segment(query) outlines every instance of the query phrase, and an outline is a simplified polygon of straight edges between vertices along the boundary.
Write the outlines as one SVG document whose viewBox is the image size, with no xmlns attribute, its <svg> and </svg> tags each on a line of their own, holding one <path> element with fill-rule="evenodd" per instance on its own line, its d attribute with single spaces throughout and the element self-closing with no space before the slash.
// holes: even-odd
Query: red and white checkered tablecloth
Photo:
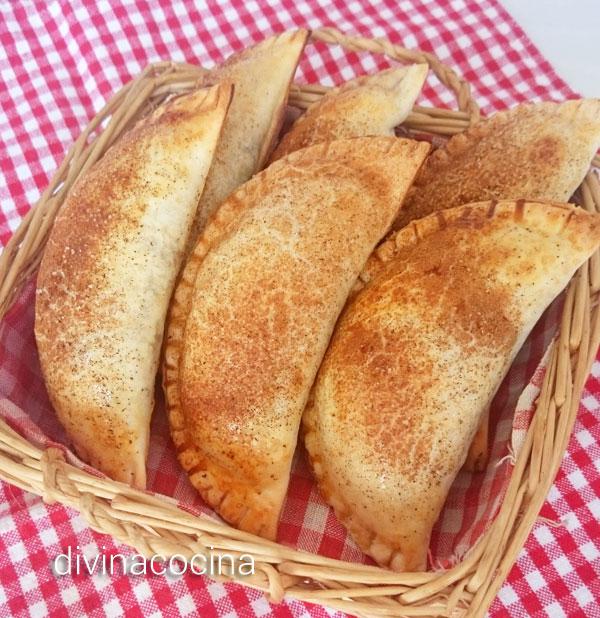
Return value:
<svg viewBox="0 0 600 618">
<path fill-rule="evenodd" d="M 164 58 L 209 64 L 269 34 L 286 28 L 332 26 L 362 35 L 387 37 L 391 42 L 432 51 L 470 81 L 485 113 L 527 100 L 562 99 L 574 96 L 519 28 L 494 0 L 397 1 L 335 0 L 331 2 L 292 0 L 230 0 L 163 3 L 151 0 L 118 0 L 93 3 L 61 0 L 0 0 L 0 175 L 0 246 L 4 245 L 48 181 L 70 144 L 111 93 L 147 64 Z M 335 613 L 289 600 L 272 607 L 261 593 L 199 577 L 55 577 L 49 561 L 69 546 L 90 554 L 125 551 L 108 537 L 91 532 L 80 514 L 57 505 L 47 506 L 40 499 L 1 482 L 0 525 L 0 616 L 159 615 L 242 616 L 327 616 Z M 600 363 L 596 362 L 585 392 L 569 450 L 542 511 L 542 516 L 491 608 L 491 616 L 600 616 Z M 31 336 L 18 331 L 19 320 L 5 328 L 0 355 L 0 397 L 21 401 L 43 429 L 46 422 L 43 391 L 36 367 L 16 363 L 25 347 L 33 345 Z M 286 539 L 327 554 L 359 560 L 324 504 L 320 516 L 332 526 L 327 538 L 314 533 L 305 514 L 296 519 L 314 490 L 308 473 L 298 466 L 292 495 L 286 506 Z M 311 49 L 300 66 L 299 79 L 335 83 L 380 66 L 374 58 L 331 48 Z M 422 100 L 437 106 L 454 104 L 451 95 L 439 84 L 427 86 Z M 153 489 L 173 493 L 167 486 L 172 461 L 164 460 L 153 470 Z M 32 289 L 21 298 L 19 310 L 26 320 L 31 318 Z"/>
</svg>

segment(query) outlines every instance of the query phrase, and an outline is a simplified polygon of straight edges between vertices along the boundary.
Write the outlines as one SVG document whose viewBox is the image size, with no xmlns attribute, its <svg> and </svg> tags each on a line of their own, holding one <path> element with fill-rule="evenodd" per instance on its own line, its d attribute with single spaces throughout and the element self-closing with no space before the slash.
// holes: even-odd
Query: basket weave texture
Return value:
<svg viewBox="0 0 600 618">
<path fill-rule="evenodd" d="M 284 595 L 365 616 L 480 616 L 484 613 L 507 574 L 534 523 L 562 459 L 577 412 L 580 396 L 600 341 L 600 312 L 596 303 L 600 286 L 600 259 L 597 253 L 578 271 L 567 290 L 560 320 L 560 331 L 547 356 L 547 369 L 541 383 L 537 408 L 516 459 L 504 500 L 493 523 L 461 562 L 449 570 L 423 573 L 395 573 L 376 567 L 345 562 L 292 549 L 237 530 L 208 517 L 191 515 L 168 498 L 150 495 L 93 474 L 66 461 L 61 448 L 39 449 L 0 420 L 0 478 L 53 501 L 78 509 L 96 531 L 107 533 L 147 556 L 180 554 L 187 557 L 203 552 L 250 553 L 255 557 L 256 573 L 239 580 L 242 584 L 263 590 L 276 602 Z M 54 218 L 72 185 L 126 129 L 170 96 L 192 89 L 203 71 L 197 66 L 164 62 L 149 66 L 139 77 L 122 88 L 95 117 L 75 143 L 36 206 L 27 215 L 0 257 L 0 320 L 4 317 L 37 269 Z M 383 54 L 402 63 L 427 62 L 440 81 L 456 94 L 458 111 L 416 107 L 401 128 L 410 133 L 425 133 L 442 138 L 464 130 L 479 118 L 479 110 L 471 95 L 469 85 L 429 53 L 404 49 L 385 41 L 346 36 L 332 28 L 312 32 L 313 41 L 342 45 L 349 50 Z M 600 182 L 591 170 L 580 188 L 580 204 L 592 212 L 600 212 Z M 294 85 L 289 104 L 304 109 L 327 90 L 319 85 Z"/>
</svg>

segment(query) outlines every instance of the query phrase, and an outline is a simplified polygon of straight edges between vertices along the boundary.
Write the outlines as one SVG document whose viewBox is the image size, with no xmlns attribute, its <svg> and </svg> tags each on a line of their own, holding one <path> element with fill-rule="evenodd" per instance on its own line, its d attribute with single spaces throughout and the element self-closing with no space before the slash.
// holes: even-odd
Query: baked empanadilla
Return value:
<svg viewBox="0 0 600 618">
<path fill-rule="evenodd" d="M 49 396 L 79 456 L 115 480 L 144 488 L 150 420 L 154 404 L 154 391 L 166 314 L 176 277 L 184 259 L 184 250 L 232 94 L 232 86 L 224 84 L 173 99 L 142 120 L 110 148 L 73 186 L 55 221 L 41 263 L 37 281 L 35 332 L 41 365 Z"/>
<path fill-rule="evenodd" d="M 421 170 L 394 225 L 398 230 L 412 220 L 421 218 L 435 211 L 473 202 L 494 199 L 521 199 L 559 201 L 568 201 L 589 169 L 591 160 L 600 146 L 600 99 L 583 99 L 558 103 L 548 102 L 520 105 L 507 111 L 499 112 L 486 119 L 481 120 L 468 130 L 452 137 L 445 146 L 433 152 Z"/>
<path fill-rule="evenodd" d="M 349 293 L 372 250 L 388 230 L 417 171 L 429 150 L 427 144 L 393 137 L 371 137 L 335 141 L 300 150 L 266 168 L 226 200 L 208 224 L 186 266 L 172 302 L 167 330 L 163 378 L 171 433 L 181 464 L 204 499 L 225 519 L 239 528 L 274 539 L 279 515 L 284 500 L 302 412 L 335 323 Z"/>
<path fill-rule="evenodd" d="M 328 92 L 320 99 L 309 107 L 304 114 L 299 117 L 284 136 L 271 157 L 272 162 L 298 149 L 326 141 L 344 138 L 380 135 L 394 135 L 394 128 L 404 121 L 410 112 L 426 78 L 428 67 L 425 63 L 384 70 L 375 74 L 358 77 Z"/>
<path fill-rule="evenodd" d="M 559 294 L 577 269 L 600 245 L 600 217 L 569 205 L 520 201 L 474 203 L 436 213 L 408 225 L 381 245 L 372 256 L 360 277 L 362 288 L 356 291 L 340 318 L 319 371 L 303 420 L 306 447 L 321 491 L 363 551 L 393 570 L 425 570 L 430 535 L 451 485 L 462 464 L 479 423 L 521 345 L 547 305 Z"/>
<path fill-rule="evenodd" d="M 282 124 L 289 89 L 309 33 L 305 30 L 294 30 L 275 35 L 230 57 L 223 63 L 205 74 L 200 81 L 204 86 L 224 81 L 234 83 L 234 93 L 208 178 L 198 208 L 191 237 L 190 250 L 209 218 L 228 195 L 262 168 L 273 148 Z"/>
</svg>

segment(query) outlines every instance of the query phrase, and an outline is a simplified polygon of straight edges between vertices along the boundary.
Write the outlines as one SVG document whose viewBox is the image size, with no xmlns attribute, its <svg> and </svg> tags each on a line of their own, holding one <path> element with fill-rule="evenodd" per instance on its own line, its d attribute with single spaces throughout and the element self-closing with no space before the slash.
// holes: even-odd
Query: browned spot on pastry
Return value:
<svg viewBox="0 0 600 618">
<path fill-rule="evenodd" d="M 521 199 L 520 199 L 516 201 L 515 206 L 515 220 L 520 223 L 523 219 L 524 215 L 525 204 L 525 200 Z"/>
<path fill-rule="evenodd" d="M 444 229 L 446 226 L 446 221 L 442 211 L 438 211 L 436 214 L 438 222 L 440 229 Z"/>
<path fill-rule="evenodd" d="M 545 135 L 534 142 L 529 153 L 529 158 L 530 162 L 537 166 L 544 165 L 559 165 L 563 157 L 564 147 L 563 142 L 557 136 L 551 135 Z"/>
</svg>

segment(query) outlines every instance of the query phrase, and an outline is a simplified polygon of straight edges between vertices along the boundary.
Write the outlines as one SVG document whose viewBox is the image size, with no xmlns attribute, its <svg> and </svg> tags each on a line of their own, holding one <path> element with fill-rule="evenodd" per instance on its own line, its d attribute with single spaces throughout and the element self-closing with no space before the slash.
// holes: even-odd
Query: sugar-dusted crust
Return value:
<svg viewBox="0 0 600 618">
<path fill-rule="evenodd" d="M 393 135 L 395 127 L 404 121 L 410 112 L 427 76 L 428 67 L 425 63 L 388 69 L 375 74 L 357 77 L 330 91 L 307 109 L 305 113 L 298 118 L 290 129 L 284 136 L 271 157 L 272 162 L 296 150 L 321 142 L 344 138 L 374 135 Z"/>
<path fill-rule="evenodd" d="M 436 213 L 401 230 L 377 249 L 361 276 L 362 286 L 344 309 L 318 374 L 303 419 L 306 447 L 322 493 L 363 550 L 379 562 L 396 570 L 424 570 L 430 535 L 454 478 L 463 463 L 480 419 L 517 352 L 542 311 L 563 288 L 577 268 L 600 245 L 600 217 L 568 205 L 519 201 L 475 203 Z"/>
<path fill-rule="evenodd" d="M 224 202 L 206 227 L 185 268 L 173 298 L 168 321 L 163 375 L 169 421 L 179 460 L 203 498 L 227 520 L 242 529 L 273 539 L 285 494 L 301 416 L 313 380 L 337 318 L 352 285 L 373 248 L 391 224 L 407 190 L 429 149 L 424 143 L 390 137 L 335 141 L 298 151 L 261 172 Z"/>
<path fill-rule="evenodd" d="M 37 282 L 35 335 L 47 389 L 59 418 L 81 457 L 111 477 L 144 488 L 145 469 L 150 419 L 154 403 L 154 388 L 165 318 L 186 242 L 231 96 L 231 85 L 223 85 L 173 99 L 125 134 L 74 186 L 55 221 L 41 264 Z"/>
<path fill-rule="evenodd" d="M 234 96 L 223 129 L 222 137 L 218 145 L 214 163 L 206 183 L 195 221 L 192 236 L 194 243 L 209 218 L 227 196 L 262 168 L 273 147 L 282 123 L 290 85 L 309 34 L 308 30 L 294 30 L 272 36 L 251 47 L 231 56 L 222 64 L 204 75 L 203 84 L 212 84 L 225 81 L 234 83 Z"/>
<path fill-rule="evenodd" d="M 465 132 L 452 137 L 445 146 L 432 153 L 419 175 L 394 226 L 397 230 L 412 220 L 424 217 L 431 212 L 473 202 L 491 199 L 534 199 L 564 202 L 569 199 L 581 182 L 600 143 L 600 99 L 585 99 L 557 103 L 524 104 L 481 121 Z"/>
</svg>

